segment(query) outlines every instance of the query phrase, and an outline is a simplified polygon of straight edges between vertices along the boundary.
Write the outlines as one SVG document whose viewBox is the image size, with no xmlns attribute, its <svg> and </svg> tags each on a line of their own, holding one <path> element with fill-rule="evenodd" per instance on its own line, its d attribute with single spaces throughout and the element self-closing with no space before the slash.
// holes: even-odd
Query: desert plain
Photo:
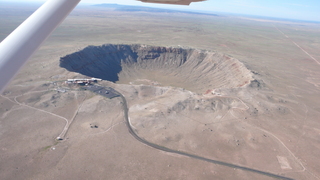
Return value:
<svg viewBox="0 0 320 180">
<path fill-rule="evenodd" d="M 0 179 L 206 179 L 296 179 L 315 180 L 320 179 L 320 39 L 320 23 L 311 22 L 265 19 L 227 14 L 207 15 L 180 13 L 156 13 L 140 11 L 120 11 L 108 8 L 81 5 L 77 7 L 26 64 L 1 94 L 0 99 Z M 2 40 L 36 9 L 37 5 L 23 5 L 5 3 L 0 10 L 0 40 Z M 110 99 L 82 89 L 78 86 L 64 83 L 67 79 L 101 77 L 100 86 L 111 87 L 123 95 L 126 101 L 119 97 Z M 142 141 L 130 134 L 130 127 L 134 132 Z M 156 145 L 161 148 L 156 148 L 145 142 Z"/>
</svg>

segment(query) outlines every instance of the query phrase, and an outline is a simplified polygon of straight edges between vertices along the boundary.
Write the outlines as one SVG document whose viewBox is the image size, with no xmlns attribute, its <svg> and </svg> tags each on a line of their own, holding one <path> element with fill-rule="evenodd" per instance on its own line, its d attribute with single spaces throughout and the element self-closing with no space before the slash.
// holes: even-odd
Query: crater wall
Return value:
<svg viewBox="0 0 320 180">
<path fill-rule="evenodd" d="M 196 92 L 205 93 L 208 89 L 225 88 L 232 88 L 241 87 L 249 83 L 253 80 L 251 71 L 246 68 L 239 60 L 233 58 L 216 52 L 194 49 L 189 49 L 169 47 L 160 47 L 141 45 L 117 45 L 108 44 L 100 46 L 89 46 L 82 50 L 66 56 L 60 59 L 60 66 L 70 71 L 79 73 L 87 76 L 99 78 L 117 83 L 146 84 L 181 87 Z"/>
</svg>

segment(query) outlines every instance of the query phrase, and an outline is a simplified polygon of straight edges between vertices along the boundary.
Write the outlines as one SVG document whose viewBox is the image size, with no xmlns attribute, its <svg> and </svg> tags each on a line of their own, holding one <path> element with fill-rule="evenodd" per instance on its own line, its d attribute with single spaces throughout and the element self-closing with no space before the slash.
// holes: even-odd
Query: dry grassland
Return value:
<svg viewBox="0 0 320 180">
<path fill-rule="evenodd" d="M 319 166 L 320 148 L 320 64 L 320 25 L 307 23 L 275 22 L 263 22 L 235 17 L 195 15 L 105 11 L 101 9 L 90 9 L 81 6 L 75 10 L 34 55 L 0 96 L 0 179 L 191 179 L 294 179 L 317 180 L 320 176 Z M 168 148 L 231 164 L 274 174 L 279 177 L 272 177 L 239 168 L 233 168 L 155 149 L 139 142 L 130 135 L 126 126 L 121 98 L 107 99 L 87 91 L 81 91 L 77 87 L 64 85 L 64 81 L 69 78 L 85 77 L 79 73 L 67 71 L 59 66 L 60 58 L 91 45 L 99 46 L 106 43 L 115 44 L 143 44 L 157 46 L 185 47 L 213 51 L 238 60 L 246 67 L 255 81 L 241 87 L 209 88 L 193 89 L 192 81 L 187 84 L 168 84 L 164 78 L 153 79 L 146 76 L 133 78 L 122 74 L 124 84 L 105 81 L 100 84 L 112 87 L 123 94 L 128 102 L 130 123 L 136 133 L 145 140 Z M 0 39 L 2 39 L 31 12 L 32 8 L 24 10 L 14 7 L 1 12 L 0 27 Z M 64 127 L 68 127 L 63 141 L 54 140 L 64 132 Z"/>
</svg>

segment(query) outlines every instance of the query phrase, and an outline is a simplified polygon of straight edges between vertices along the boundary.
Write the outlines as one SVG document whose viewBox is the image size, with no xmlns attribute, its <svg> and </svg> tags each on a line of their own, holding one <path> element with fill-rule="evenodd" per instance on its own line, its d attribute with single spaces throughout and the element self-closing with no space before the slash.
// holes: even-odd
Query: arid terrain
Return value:
<svg viewBox="0 0 320 180">
<path fill-rule="evenodd" d="M 315 180 L 320 179 L 320 70 L 320 23 L 270 21 L 231 16 L 216 16 L 161 12 L 156 13 L 116 11 L 99 7 L 79 6 L 52 35 L 21 70 L 0 96 L 0 179 L 191 179 L 276 179 Z M 37 7 L 32 5 L 23 7 L 6 4 L 0 8 L 0 41 L 4 38 Z M 92 77 L 104 79 L 98 85 L 113 88 L 124 96 L 110 99 L 80 88 L 76 85 L 64 83 L 67 79 Z"/>
</svg>

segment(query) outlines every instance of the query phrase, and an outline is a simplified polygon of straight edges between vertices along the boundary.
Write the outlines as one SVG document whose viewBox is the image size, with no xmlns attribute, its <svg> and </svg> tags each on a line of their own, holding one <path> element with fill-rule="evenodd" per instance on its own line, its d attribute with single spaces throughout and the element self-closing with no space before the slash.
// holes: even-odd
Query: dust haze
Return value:
<svg viewBox="0 0 320 180">
<path fill-rule="evenodd" d="M 320 135 L 320 74 L 319 69 L 320 25 L 315 23 L 271 21 L 224 16 L 157 12 L 130 12 L 83 6 L 77 8 L 52 35 L 6 88 L 0 98 L 0 179 L 272 179 L 319 179 Z M 8 17 L 0 20 L 0 40 L 6 37 L 35 7 L 27 7 L 22 10 L 9 4 L 2 16 Z M 120 96 L 110 99 L 82 88 L 78 85 L 65 83 L 66 79 L 88 78 L 92 77 L 104 79 L 96 85 L 112 88 L 122 95 L 125 101 Z M 63 140 L 56 139 L 63 133 Z"/>
</svg>

